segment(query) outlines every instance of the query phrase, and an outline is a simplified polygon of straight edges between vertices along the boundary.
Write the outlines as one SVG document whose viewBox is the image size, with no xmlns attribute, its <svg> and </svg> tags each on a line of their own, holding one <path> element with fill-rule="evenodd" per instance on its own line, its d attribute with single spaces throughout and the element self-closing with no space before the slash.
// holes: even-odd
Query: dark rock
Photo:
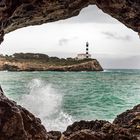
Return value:
<svg viewBox="0 0 140 140">
<path fill-rule="evenodd" d="M 73 134 L 72 134 L 68 137 L 64 137 L 64 140 L 109 140 L 111 139 L 106 139 L 106 137 L 104 133 L 101 133 L 88 130 L 83 130 L 79 131 L 73 132 Z"/>
<path fill-rule="evenodd" d="M 13 101 L 9 100 L 6 96 L 4 96 L 3 92 L 0 87 L 0 140 L 47 140 L 48 138 L 47 133 L 44 127 L 41 123 L 40 119 L 37 118 L 32 114 L 24 108 L 18 105 Z"/>
<path fill-rule="evenodd" d="M 3 96 L 4 96 L 3 91 L 0 85 L 0 97 Z"/>
<path fill-rule="evenodd" d="M 72 125 L 68 126 L 66 131 L 63 133 L 65 136 L 69 136 L 70 135 L 74 132 L 87 129 L 90 130 L 96 131 L 100 131 L 104 124 L 108 123 L 110 122 L 104 121 L 97 121 L 99 120 L 93 121 L 87 121 L 81 120 L 83 121 L 73 123 Z"/>
<path fill-rule="evenodd" d="M 130 127 L 137 122 L 135 121 L 138 120 L 140 121 L 139 118 L 140 120 L 140 105 L 138 105 L 136 106 L 132 109 L 128 110 L 117 116 L 117 117 L 114 121 L 113 123 L 118 125 L 122 127 Z"/>
<path fill-rule="evenodd" d="M 139 138 L 140 136 L 140 105 L 138 105 L 133 108 L 134 109 L 128 110 L 117 116 L 118 117 L 114 120 L 113 124 L 115 124 L 119 126 L 120 127 L 121 127 L 125 128 L 130 129 L 131 133 L 133 133 L 133 134 L 138 136 Z"/>
<path fill-rule="evenodd" d="M 128 27 L 133 29 L 135 31 L 139 33 L 140 33 L 140 15 L 139 17 L 140 11 L 140 1 L 138 0 L 96 0 L 96 3 L 99 8 L 103 10 L 102 11 L 110 15 L 118 20 L 124 24 Z"/>
<path fill-rule="evenodd" d="M 14 65 L 4 64 L 1 69 L 3 70 L 12 71 L 18 71 L 19 68 L 18 67 Z"/>
<path fill-rule="evenodd" d="M 57 131 L 51 131 L 47 133 L 48 136 L 50 140 L 60 140 L 61 136 L 62 136 L 61 132 Z"/>
<path fill-rule="evenodd" d="M 78 131 L 74 133 L 68 137 L 64 137 L 64 140 L 137 140 L 137 138 L 133 136 L 124 134 L 118 134 L 120 133 L 116 134 L 107 134 L 100 132 L 96 132 L 88 130 L 80 130 L 82 131 Z"/>
<path fill-rule="evenodd" d="M 97 121 L 84 121 L 76 122 L 72 125 L 70 127 L 69 125 L 67 129 L 63 134 L 65 135 L 63 136 L 64 140 L 137 140 L 137 137 L 131 134 L 131 132 L 127 129 L 120 127 L 119 127 L 116 125 L 114 125 L 106 121 L 101 121 L 95 120 Z"/>
</svg>

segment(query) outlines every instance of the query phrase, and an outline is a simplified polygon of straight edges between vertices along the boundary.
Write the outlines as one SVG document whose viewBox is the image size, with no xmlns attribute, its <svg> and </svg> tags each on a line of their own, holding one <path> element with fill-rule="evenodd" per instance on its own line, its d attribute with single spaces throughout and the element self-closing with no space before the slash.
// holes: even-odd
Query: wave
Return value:
<svg viewBox="0 0 140 140">
<path fill-rule="evenodd" d="M 68 115 L 67 113 L 63 112 L 62 107 L 63 95 L 59 93 L 56 89 L 53 88 L 51 84 L 47 84 L 43 81 L 39 79 L 34 79 L 28 84 L 29 94 L 23 95 L 20 100 L 19 102 L 21 105 L 25 107 L 42 120 L 43 125 L 45 126 L 47 130 L 55 130 L 64 131 L 69 124 L 72 124 L 73 121 L 72 116 Z"/>
<path fill-rule="evenodd" d="M 131 73 L 129 74 L 133 73 L 132 74 L 136 73 L 140 73 L 140 70 L 136 69 L 106 69 L 101 72 L 108 73 L 129 73 L 127 74 Z"/>
</svg>

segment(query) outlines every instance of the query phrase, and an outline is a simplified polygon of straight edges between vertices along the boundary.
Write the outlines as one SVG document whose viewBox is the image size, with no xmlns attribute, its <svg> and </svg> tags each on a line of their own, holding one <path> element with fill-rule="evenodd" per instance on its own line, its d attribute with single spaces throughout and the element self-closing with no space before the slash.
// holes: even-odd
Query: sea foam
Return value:
<svg viewBox="0 0 140 140">
<path fill-rule="evenodd" d="M 72 117 L 63 111 L 62 108 L 63 95 L 58 93 L 60 92 L 53 88 L 51 84 L 47 84 L 43 81 L 38 79 L 34 79 L 28 84 L 29 94 L 23 95 L 20 100 L 19 103 L 30 111 L 42 120 L 43 125 L 46 127 L 47 131 L 50 130 L 55 130 L 64 131 L 69 124 L 72 124 L 73 120 Z"/>
</svg>

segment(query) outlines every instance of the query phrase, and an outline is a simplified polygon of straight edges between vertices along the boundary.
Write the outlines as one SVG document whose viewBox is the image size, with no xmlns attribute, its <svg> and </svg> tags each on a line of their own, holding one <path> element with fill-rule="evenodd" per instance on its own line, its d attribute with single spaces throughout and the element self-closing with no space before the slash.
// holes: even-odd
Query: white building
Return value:
<svg viewBox="0 0 140 140">
<path fill-rule="evenodd" d="M 77 57 L 75 57 L 79 60 L 90 58 L 89 59 L 91 58 L 91 54 L 87 54 L 81 53 L 82 54 L 77 54 Z"/>
</svg>

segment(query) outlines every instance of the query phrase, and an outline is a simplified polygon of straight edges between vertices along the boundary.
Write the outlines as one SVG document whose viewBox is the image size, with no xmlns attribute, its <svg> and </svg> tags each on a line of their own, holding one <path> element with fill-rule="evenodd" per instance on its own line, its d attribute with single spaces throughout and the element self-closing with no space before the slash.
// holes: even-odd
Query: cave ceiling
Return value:
<svg viewBox="0 0 140 140">
<path fill-rule="evenodd" d="M 88 6 L 89 5 L 96 5 L 104 12 L 108 14 L 121 22 L 128 27 L 137 32 L 140 34 L 140 0 L 1 0 L 0 3 L 0 44 L 3 40 L 5 34 L 15 30 L 21 28 L 32 25 L 41 25 L 41 24 L 60 20 L 69 18 L 75 16 L 77 16 L 83 8 Z"/>
</svg>

